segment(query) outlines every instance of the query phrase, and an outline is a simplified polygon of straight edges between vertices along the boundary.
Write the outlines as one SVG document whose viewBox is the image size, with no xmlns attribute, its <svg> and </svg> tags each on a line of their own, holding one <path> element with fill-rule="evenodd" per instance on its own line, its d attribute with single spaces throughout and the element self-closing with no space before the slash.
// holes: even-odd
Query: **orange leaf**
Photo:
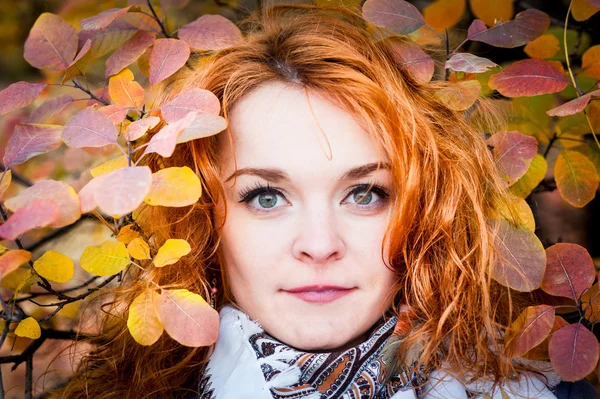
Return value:
<svg viewBox="0 0 600 399">
<path fill-rule="evenodd" d="M 532 58 L 539 58 L 544 59 L 552 57 L 558 53 L 560 49 L 560 45 L 559 41 L 555 35 L 549 34 L 545 34 L 534 40 L 528 43 L 524 48 L 525 53 Z"/>
<path fill-rule="evenodd" d="M 134 76 L 130 69 L 125 68 L 120 72 L 110 77 L 108 88 L 110 97 L 114 103 L 126 107 L 138 109 L 142 106 L 145 96 L 144 90 L 139 83 L 134 80 Z"/>
<path fill-rule="evenodd" d="M 471 10 L 475 16 L 477 18 L 484 21 L 486 25 L 493 26 L 499 22 L 505 22 L 511 19 L 513 16 L 514 11 L 513 0 L 469 0 Z"/>
<path fill-rule="evenodd" d="M 456 24 L 464 14 L 466 6 L 466 0 L 438 0 L 423 9 L 423 15 L 426 22 L 428 24 L 438 31 L 444 30 L 444 28 L 450 28 Z"/>
<path fill-rule="evenodd" d="M 588 19 L 600 10 L 600 8 L 592 6 L 587 0 L 573 0 L 571 10 L 573 18 L 578 21 L 584 21 Z"/>
<path fill-rule="evenodd" d="M 18 268 L 21 265 L 30 261 L 31 259 L 31 252 L 24 250 L 11 250 L 0 256 L 0 280 L 6 275 Z"/>
<path fill-rule="evenodd" d="M 589 159 L 579 152 L 573 151 L 562 151 L 557 158 L 554 169 L 555 178 L 558 190 L 562 198 L 572 205 L 579 208 L 583 207 L 594 198 L 599 185 L 599 179 L 598 174 L 594 165 Z"/>
<path fill-rule="evenodd" d="M 583 54 L 582 59 L 582 66 L 583 72 L 590 76 L 600 79 L 600 45 L 596 45 L 591 47 Z"/>
<path fill-rule="evenodd" d="M 467 80 L 454 83 L 455 82 L 448 82 L 446 86 L 436 92 L 435 96 L 448 108 L 455 111 L 462 111 L 466 110 L 472 106 L 478 98 L 481 87 L 480 83 L 476 80 Z"/>
</svg>

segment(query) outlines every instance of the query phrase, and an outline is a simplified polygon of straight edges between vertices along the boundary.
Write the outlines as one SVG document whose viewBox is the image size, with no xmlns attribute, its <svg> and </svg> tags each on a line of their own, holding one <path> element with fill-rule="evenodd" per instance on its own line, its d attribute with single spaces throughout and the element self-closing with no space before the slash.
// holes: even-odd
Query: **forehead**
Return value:
<svg viewBox="0 0 600 399">
<path fill-rule="evenodd" d="M 229 124 L 234 143 L 233 149 L 227 140 L 223 140 L 223 156 L 226 164 L 234 162 L 230 159 L 234 151 L 239 168 L 250 166 L 267 166 L 281 168 L 292 171 L 301 169 L 306 173 L 319 173 L 352 167 L 365 163 L 385 160 L 379 146 L 359 124 L 351 114 L 335 105 L 320 93 L 308 89 L 308 96 L 303 88 L 276 81 L 264 84 L 241 99 L 229 113 Z"/>
</svg>

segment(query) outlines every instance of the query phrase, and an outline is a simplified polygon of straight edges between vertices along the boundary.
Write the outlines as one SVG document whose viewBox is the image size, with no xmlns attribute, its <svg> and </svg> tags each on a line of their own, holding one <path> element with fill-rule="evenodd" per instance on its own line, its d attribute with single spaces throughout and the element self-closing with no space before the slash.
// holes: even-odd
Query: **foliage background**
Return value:
<svg viewBox="0 0 600 399">
<path fill-rule="evenodd" d="M 17 81 L 37 82 L 45 79 L 39 70 L 32 67 L 23 59 L 23 46 L 31 28 L 41 12 L 56 13 L 75 26 L 79 27 L 79 21 L 111 8 L 120 8 L 128 5 L 128 1 L 60 0 L 0 0 L 0 90 Z M 600 223 L 600 201 L 597 197 L 582 208 L 576 208 L 564 202 L 552 182 L 552 168 L 548 167 L 547 184 L 542 186 L 527 199 L 536 219 L 536 233 L 546 248 L 558 242 L 577 243 L 586 248 L 594 259 L 597 270 L 600 265 L 600 235 L 595 230 Z M 71 148 L 36 158 L 14 168 L 19 173 L 13 176 L 13 181 L 31 184 L 43 179 L 62 180 L 72 185 L 78 191 L 91 176 L 79 172 L 96 166 L 95 157 L 110 154 Z M 24 236 L 23 245 L 38 254 L 53 249 L 78 260 L 84 247 L 100 243 L 110 237 L 110 230 L 91 217 L 84 217 L 68 229 L 60 239 L 44 238 L 44 231 Z M 205 14 L 220 14 L 235 22 L 245 15 L 244 10 L 256 8 L 258 0 L 192 0 L 184 9 L 170 9 L 166 21 L 167 29 L 171 32 Z M 585 21 L 569 20 L 569 27 L 577 34 L 571 60 L 576 69 L 581 63 L 581 56 L 586 48 L 600 43 L 600 12 Z M 551 26 L 562 27 L 570 0 L 515 0 L 515 13 L 531 8 L 543 11 L 551 17 Z M 468 43 L 464 50 L 490 59 L 500 65 L 529 57 L 522 47 L 504 49 L 473 41 Z M 48 386 L 61 378 L 60 373 L 50 373 L 43 382 L 37 379 L 45 369 L 49 359 L 55 356 L 64 345 L 63 341 L 49 340 L 44 343 L 34 363 L 34 383 Z M 2 374 L 7 398 L 23 398 L 24 363 L 11 372 L 11 364 L 2 364 Z M 24 114 L 18 111 L 0 118 L 0 157 L 12 131 Z M 87 71 L 87 81 L 100 84 L 104 82 L 104 56 L 89 65 Z M 32 342 L 26 338 L 16 338 L 1 349 L 1 356 L 19 353 Z M 74 316 L 81 309 L 75 306 L 60 311 L 55 322 L 57 326 L 67 327 L 73 324 Z M 465 13 L 449 34 L 464 34 L 473 18 L 468 7 Z M 57 369 L 68 369 L 71 362 L 77 359 L 64 356 L 51 367 Z M 420 11 L 434 2 L 429 0 L 411 0 Z M 547 157 L 549 165 L 553 163 L 560 150 L 552 147 Z M 4 199 L 16 195 L 18 189 L 11 186 Z M 82 281 L 87 276 L 79 269 L 75 280 Z M 597 376 L 591 375 L 590 380 L 597 384 Z M 137 64 L 130 68 L 138 75 Z M 93 323 L 85 327 L 93 332 Z M 600 330 L 594 329 L 596 336 L 600 338 Z M 328 4 L 330 0 L 322 0 L 321 4 Z M 99 309 L 87 309 L 92 314 Z M 568 320 L 570 314 L 564 314 L 564 318 Z"/>
</svg>

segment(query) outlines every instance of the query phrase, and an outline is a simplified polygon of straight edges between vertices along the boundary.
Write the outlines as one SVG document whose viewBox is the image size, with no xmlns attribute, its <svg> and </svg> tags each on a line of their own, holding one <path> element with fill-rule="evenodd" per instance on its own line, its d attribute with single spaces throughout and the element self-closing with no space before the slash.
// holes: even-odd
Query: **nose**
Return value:
<svg viewBox="0 0 600 399">
<path fill-rule="evenodd" d="M 298 225 L 298 233 L 294 240 L 292 250 L 294 257 L 306 263 L 317 264 L 323 264 L 340 259 L 345 255 L 345 244 L 340 231 L 336 222 L 336 216 L 334 210 L 324 204 L 325 200 L 318 205 L 305 208 L 305 211 L 300 215 Z"/>
</svg>

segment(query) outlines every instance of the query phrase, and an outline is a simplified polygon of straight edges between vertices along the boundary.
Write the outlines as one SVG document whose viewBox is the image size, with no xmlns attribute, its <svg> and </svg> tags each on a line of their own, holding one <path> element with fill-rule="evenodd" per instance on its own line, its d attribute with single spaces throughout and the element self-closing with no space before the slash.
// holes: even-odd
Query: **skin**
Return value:
<svg viewBox="0 0 600 399">
<path fill-rule="evenodd" d="M 234 146 L 229 143 L 226 133 L 222 133 L 220 171 L 226 189 L 227 215 L 221 234 L 221 252 L 229 284 L 238 306 L 275 338 L 293 347 L 308 351 L 329 351 L 342 350 L 363 341 L 391 303 L 395 275 L 385 264 L 382 257 L 382 243 L 390 212 L 390 198 L 371 190 L 370 198 L 365 188 L 352 192 L 360 184 L 378 183 L 390 194 L 392 181 L 391 173 L 383 168 L 361 177 L 339 180 L 349 169 L 371 163 L 387 162 L 374 140 L 363 130 L 352 116 L 317 93 L 309 90 L 310 107 L 304 89 L 280 82 L 269 82 L 256 89 L 239 101 L 229 114 Z M 327 303 L 309 303 L 285 291 L 308 285 L 333 285 L 353 289 L 349 294 Z M 277 168 L 289 175 L 289 181 L 248 173 L 227 180 L 235 172 L 234 153 L 237 159 L 237 171 L 246 168 Z M 283 194 L 263 193 L 246 202 L 239 202 L 242 190 L 268 184 Z M 216 222 L 223 222 L 223 203 L 217 203 Z M 328 156 L 328 140 L 332 157 Z M 387 244 L 383 254 L 387 256 Z"/>
</svg>

